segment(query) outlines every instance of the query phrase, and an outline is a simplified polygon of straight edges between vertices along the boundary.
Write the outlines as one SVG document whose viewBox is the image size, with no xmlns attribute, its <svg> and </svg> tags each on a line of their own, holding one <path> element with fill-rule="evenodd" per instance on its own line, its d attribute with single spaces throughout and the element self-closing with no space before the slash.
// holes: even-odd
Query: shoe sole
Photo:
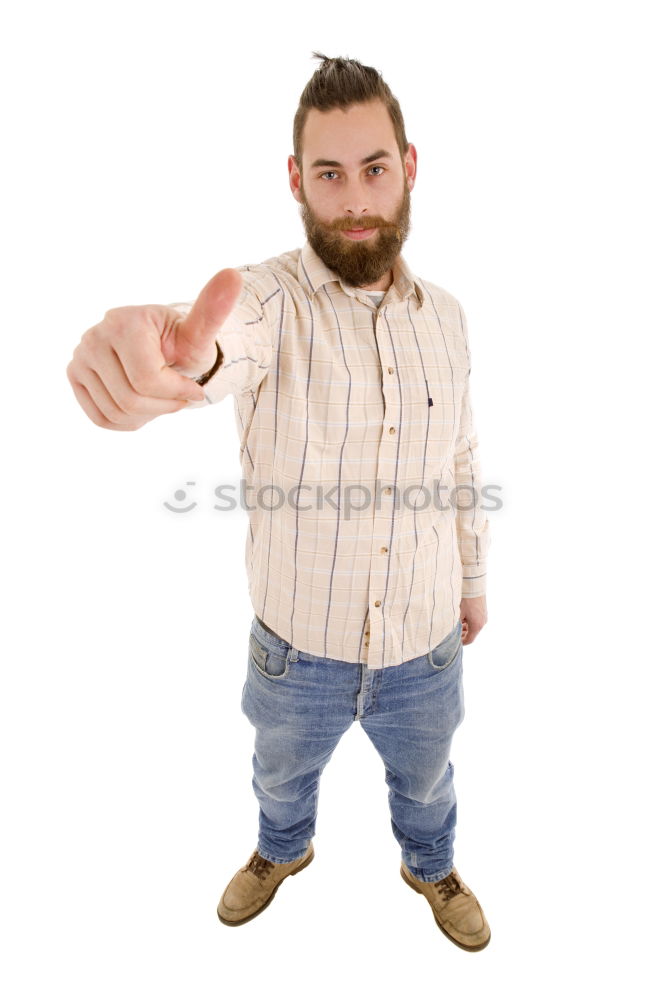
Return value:
<svg viewBox="0 0 666 1000">
<path fill-rule="evenodd" d="M 482 943 L 477 945 L 469 945 L 462 943 L 455 938 L 447 931 L 440 924 L 433 911 L 433 915 L 437 927 L 444 935 L 456 945 L 462 949 L 471 952 L 477 952 L 485 948 L 489 943 L 491 935 Z M 403 880 L 409 887 L 419 895 L 424 894 L 410 881 L 401 868 L 400 873 Z"/>
<path fill-rule="evenodd" d="M 287 877 L 293 876 L 301 871 L 309 865 L 314 859 L 314 848 L 311 855 L 300 865 L 278 882 L 270 896 L 265 901 L 258 909 L 249 915 L 239 920 L 230 920 L 225 918 L 220 915 L 219 910 L 217 912 L 218 919 L 224 924 L 228 926 L 239 926 L 253 919 L 266 909 L 273 899 L 276 893 Z"/>
</svg>

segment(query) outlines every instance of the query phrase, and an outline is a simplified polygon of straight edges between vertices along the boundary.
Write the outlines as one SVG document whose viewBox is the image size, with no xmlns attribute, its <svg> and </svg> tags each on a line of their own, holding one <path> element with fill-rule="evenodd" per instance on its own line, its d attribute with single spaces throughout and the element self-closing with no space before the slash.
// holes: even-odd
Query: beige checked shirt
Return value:
<svg viewBox="0 0 666 1000">
<path fill-rule="evenodd" d="M 301 652 L 380 669 L 399 664 L 432 650 L 459 621 L 461 597 L 485 594 L 489 523 L 482 505 L 480 466 L 469 391 L 470 357 L 465 315 L 458 301 L 444 289 L 413 276 L 401 254 L 393 266 L 393 283 L 377 306 L 372 294 L 342 282 L 306 242 L 305 246 L 251 266 L 239 267 L 245 283 L 236 306 L 219 331 L 224 362 L 205 387 L 206 399 L 191 406 L 213 404 L 233 393 L 240 445 L 241 483 L 249 519 L 245 556 L 250 600 L 259 619 Z M 192 303 L 174 303 L 184 316 Z"/>
</svg>

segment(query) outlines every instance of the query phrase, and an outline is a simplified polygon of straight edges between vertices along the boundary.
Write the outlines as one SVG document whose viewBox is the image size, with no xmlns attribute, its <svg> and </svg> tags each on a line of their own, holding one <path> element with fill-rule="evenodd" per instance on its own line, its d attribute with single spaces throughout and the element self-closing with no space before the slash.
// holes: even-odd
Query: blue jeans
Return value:
<svg viewBox="0 0 666 1000">
<path fill-rule="evenodd" d="M 242 691 L 242 710 L 256 730 L 252 785 L 260 806 L 257 850 L 263 857 L 276 863 L 287 863 L 304 855 L 315 832 L 320 776 L 344 732 L 358 720 L 384 761 L 392 830 L 400 846 L 405 865 L 421 881 L 437 881 L 452 871 L 456 817 L 456 798 L 453 783 L 453 765 L 449 758 L 453 734 L 464 717 L 462 674 L 462 625 L 459 619 L 451 632 L 426 654 L 386 668 L 369 670 L 368 665 L 319 657 L 297 649 L 271 631 L 255 616 L 250 629 L 247 678 Z"/>
</svg>

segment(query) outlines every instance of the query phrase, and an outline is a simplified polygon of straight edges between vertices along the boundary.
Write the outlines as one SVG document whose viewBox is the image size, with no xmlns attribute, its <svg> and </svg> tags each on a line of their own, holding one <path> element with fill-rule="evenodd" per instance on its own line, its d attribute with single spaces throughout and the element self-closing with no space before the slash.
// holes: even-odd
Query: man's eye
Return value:
<svg viewBox="0 0 666 1000">
<path fill-rule="evenodd" d="M 319 176 L 322 178 L 327 178 L 330 176 L 335 176 L 337 171 L 331 171 L 324 172 Z M 379 171 L 384 172 L 385 168 L 379 165 L 375 165 L 371 167 L 370 166 L 369 171 Z M 374 176 L 379 176 L 382 174 L 374 174 Z"/>
</svg>

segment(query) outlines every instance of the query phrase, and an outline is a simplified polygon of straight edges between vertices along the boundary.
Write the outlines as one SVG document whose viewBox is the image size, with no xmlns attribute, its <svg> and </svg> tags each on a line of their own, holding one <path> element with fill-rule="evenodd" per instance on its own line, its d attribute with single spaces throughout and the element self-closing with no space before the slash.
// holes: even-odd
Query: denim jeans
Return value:
<svg viewBox="0 0 666 1000">
<path fill-rule="evenodd" d="M 405 865 L 421 881 L 436 881 L 452 871 L 457 804 L 453 783 L 453 765 L 449 758 L 453 734 L 464 717 L 462 673 L 462 626 L 460 618 L 450 633 L 426 654 L 384 669 L 369 669 L 366 664 L 327 659 L 297 649 L 268 629 L 254 616 L 250 630 L 247 674 L 240 707 L 255 729 L 252 785 L 260 806 L 257 850 L 261 856 L 279 864 L 301 858 L 315 832 L 320 777 L 343 733 L 358 720 L 384 761 L 392 831 L 399 844 Z"/>
</svg>

